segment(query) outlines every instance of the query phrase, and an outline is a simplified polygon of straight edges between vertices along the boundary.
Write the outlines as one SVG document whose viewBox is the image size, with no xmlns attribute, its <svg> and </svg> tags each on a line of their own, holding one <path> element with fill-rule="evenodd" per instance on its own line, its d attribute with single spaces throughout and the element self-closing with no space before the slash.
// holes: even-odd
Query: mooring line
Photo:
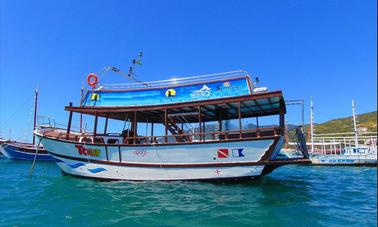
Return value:
<svg viewBox="0 0 378 227">
<path fill-rule="evenodd" d="M 44 138 L 44 136 L 42 136 L 37 145 L 36 151 L 35 154 L 32 165 L 29 171 L 29 176 L 31 177 L 34 171 L 35 167 L 36 160 L 40 144 Z"/>
</svg>

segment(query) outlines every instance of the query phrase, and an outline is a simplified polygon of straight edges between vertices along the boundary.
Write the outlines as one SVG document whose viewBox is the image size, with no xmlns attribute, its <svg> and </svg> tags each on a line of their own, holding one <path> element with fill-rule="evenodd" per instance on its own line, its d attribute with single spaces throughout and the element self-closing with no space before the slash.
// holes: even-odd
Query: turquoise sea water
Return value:
<svg viewBox="0 0 378 227">
<path fill-rule="evenodd" d="M 172 182 L 103 182 L 62 176 L 57 166 L 53 163 L 38 163 L 32 178 L 28 177 L 28 172 L 32 163 L 0 160 L 0 226 L 23 226 L 48 224 L 48 226 L 70 225 L 99 226 L 109 225 L 134 226 L 276 226 L 376 226 L 377 216 L 377 167 L 335 167 L 293 166 L 281 167 L 271 174 L 253 182 L 237 183 Z"/>
</svg>

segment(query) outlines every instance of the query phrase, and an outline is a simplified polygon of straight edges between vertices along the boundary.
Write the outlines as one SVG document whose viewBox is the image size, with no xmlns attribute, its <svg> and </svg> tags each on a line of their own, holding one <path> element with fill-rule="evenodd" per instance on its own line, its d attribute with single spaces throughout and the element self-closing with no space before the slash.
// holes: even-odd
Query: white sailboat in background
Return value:
<svg viewBox="0 0 378 227">
<path fill-rule="evenodd" d="M 354 100 L 352 100 L 352 107 L 354 132 L 346 133 L 315 134 L 314 130 L 313 103 L 311 98 L 310 102 L 311 106 L 310 129 L 311 142 L 307 144 L 312 164 L 321 165 L 377 165 L 377 136 L 376 132 L 359 132 L 357 125 L 357 120 Z"/>
</svg>

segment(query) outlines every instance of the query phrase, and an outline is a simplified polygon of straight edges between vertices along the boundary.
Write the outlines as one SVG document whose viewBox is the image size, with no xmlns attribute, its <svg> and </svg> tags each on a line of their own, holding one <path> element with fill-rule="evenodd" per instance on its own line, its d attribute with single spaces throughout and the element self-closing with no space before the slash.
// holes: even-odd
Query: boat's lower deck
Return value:
<svg viewBox="0 0 378 227">
<path fill-rule="evenodd" d="M 283 144 L 283 136 L 277 136 L 251 139 L 207 142 L 184 144 L 139 145 L 95 144 L 89 144 L 42 136 L 37 134 L 45 148 L 54 158 L 63 172 L 72 175 L 94 178 L 117 180 L 202 180 L 208 179 L 257 177 L 270 172 L 275 168 L 282 165 L 308 162 L 308 160 L 291 159 L 281 160 L 276 159 Z"/>
</svg>

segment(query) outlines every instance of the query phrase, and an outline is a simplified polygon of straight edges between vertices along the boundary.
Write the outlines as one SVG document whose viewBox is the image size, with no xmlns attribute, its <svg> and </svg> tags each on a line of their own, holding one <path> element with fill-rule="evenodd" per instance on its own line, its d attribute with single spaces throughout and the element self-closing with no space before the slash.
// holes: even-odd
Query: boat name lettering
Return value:
<svg viewBox="0 0 378 227">
<path fill-rule="evenodd" d="M 84 147 L 80 145 L 76 145 L 74 146 L 78 149 L 78 153 L 81 155 L 91 156 L 98 157 L 100 156 L 100 151 L 101 153 L 100 149 L 96 149 L 84 148 Z"/>
</svg>

